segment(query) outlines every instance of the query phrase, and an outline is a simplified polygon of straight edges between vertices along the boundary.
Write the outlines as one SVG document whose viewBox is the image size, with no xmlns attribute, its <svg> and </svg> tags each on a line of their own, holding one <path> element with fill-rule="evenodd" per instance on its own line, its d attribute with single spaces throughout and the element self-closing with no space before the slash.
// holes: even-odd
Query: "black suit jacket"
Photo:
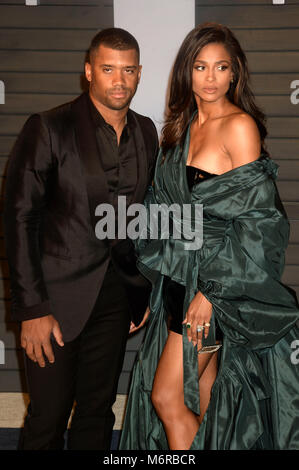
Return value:
<svg viewBox="0 0 299 470">
<path fill-rule="evenodd" d="M 138 275 L 134 263 L 133 245 L 130 240 L 119 242 L 97 239 L 94 230 L 96 223 L 95 208 L 99 204 L 108 202 L 108 189 L 104 171 L 101 166 L 94 127 L 88 107 L 88 96 L 84 94 L 73 101 L 46 112 L 32 115 L 25 124 L 11 153 L 7 173 L 4 218 L 6 249 L 11 277 L 12 319 L 18 321 L 40 317 L 51 313 L 59 321 L 65 341 L 72 340 L 80 333 L 90 314 L 100 289 L 110 258 L 124 280 L 130 299 L 135 295 L 136 299 L 135 307 L 146 303 L 145 292 L 149 291 L 144 279 Z M 146 189 L 151 180 L 158 147 L 157 131 L 151 120 L 130 110 L 136 122 L 134 139 L 137 148 L 138 176 L 132 203 L 142 203 Z"/>
</svg>

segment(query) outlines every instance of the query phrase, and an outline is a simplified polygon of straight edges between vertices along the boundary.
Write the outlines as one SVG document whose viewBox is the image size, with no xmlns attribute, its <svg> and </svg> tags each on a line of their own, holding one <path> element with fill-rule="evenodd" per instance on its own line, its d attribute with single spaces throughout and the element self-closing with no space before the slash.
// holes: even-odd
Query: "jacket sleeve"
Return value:
<svg viewBox="0 0 299 470">
<path fill-rule="evenodd" d="M 144 141 L 147 149 L 148 159 L 148 176 L 149 174 L 148 184 L 151 184 L 154 174 L 154 170 L 159 148 L 159 142 L 156 127 L 153 121 L 148 117 L 143 116 L 139 115 L 142 123 L 141 130 L 143 134 Z"/>
<path fill-rule="evenodd" d="M 151 153 L 151 157 L 149 169 L 150 178 L 150 182 L 153 180 L 155 167 L 159 149 L 159 143 L 157 131 L 155 126 L 153 122 L 151 120 L 152 130 L 152 147 L 153 149 Z"/>
<path fill-rule="evenodd" d="M 43 122 L 40 115 L 33 115 L 26 122 L 18 138 L 10 156 L 7 173 L 6 184 L 4 214 L 4 230 L 6 250 L 10 272 L 11 281 L 12 321 L 22 321 L 48 315 L 50 311 L 50 304 L 43 276 L 40 252 L 40 232 L 42 227 L 49 186 L 50 175 L 52 166 L 51 144 L 48 129 Z"/>
<path fill-rule="evenodd" d="M 216 317 L 221 326 L 232 339 L 259 348 L 270 346 L 281 338 L 292 328 L 299 317 L 298 304 L 295 293 L 281 282 L 281 277 L 284 268 L 285 252 L 288 243 L 289 233 L 289 223 L 278 194 L 275 184 L 267 180 L 261 184 L 246 190 L 239 195 L 239 210 L 228 223 L 224 238 L 218 248 L 213 251 L 212 257 L 204 249 L 199 252 L 199 265 L 198 288 L 214 304 Z"/>
</svg>

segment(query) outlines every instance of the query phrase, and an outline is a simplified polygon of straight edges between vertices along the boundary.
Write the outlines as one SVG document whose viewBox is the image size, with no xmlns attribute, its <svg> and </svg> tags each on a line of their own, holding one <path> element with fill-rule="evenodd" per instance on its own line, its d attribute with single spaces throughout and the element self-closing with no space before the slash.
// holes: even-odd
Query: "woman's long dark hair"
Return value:
<svg viewBox="0 0 299 470">
<path fill-rule="evenodd" d="M 265 125 L 265 116 L 255 103 L 254 96 L 249 86 L 249 73 L 246 57 L 238 41 L 230 30 L 226 27 L 220 24 L 214 23 L 205 23 L 196 27 L 187 35 L 180 48 L 174 64 L 172 75 L 168 105 L 168 109 L 166 116 L 165 124 L 162 130 L 162 147 L 164 155 L 170 149 L 176 145 L 181 145 L 184 139 L 186 130 L 192 115 L 197 108 L 196 103 L 192 89 L 192 75 L 194 62 L 201 49 L 208 44 L 213 43 L 222 43 L 230 55 L 232 62 L 232 70 L 234 79 L 227 93 L 227 97 L 229 101 L 248 113 L 255 121 L 258 127 L 260 133 L 262 144 L 262 148 L 265 154 L 266 152 L 263 145 L 267 132 Z"/>
</svg>

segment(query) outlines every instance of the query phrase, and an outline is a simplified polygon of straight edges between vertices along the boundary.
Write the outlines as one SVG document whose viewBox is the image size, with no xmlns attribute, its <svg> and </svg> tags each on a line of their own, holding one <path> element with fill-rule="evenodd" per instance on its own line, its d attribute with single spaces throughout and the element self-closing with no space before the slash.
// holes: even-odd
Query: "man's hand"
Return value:
<svg viewBox="0 0 299 470">
<path fill-rule="evenodd" d="M 142 322 L 136 327 L 134 323 L 131 320 L 130 328 L 129 332 L 130 334 L 138 330 L 143 327 L 147 320 L 149 316 L 150 312 L 150 310 L 148 306 L 147 308 L 144 315 Z"/>
<path fill-rule="evenodd" d="M 46 316 L 22 322 L 21 335 L 21 347 L 25 349 L 26 353 L 31 360 L 38 363 L 40 367 L 45 367 L 45 360 L 43 352 L 48 359 L 50 363 L 54 363 L 55 361 L 54 355 L 50 340 L 51 332 L 59 346 L 64 346 L 62 335 L 59 324 L 51 314 Z"/>
</svg>

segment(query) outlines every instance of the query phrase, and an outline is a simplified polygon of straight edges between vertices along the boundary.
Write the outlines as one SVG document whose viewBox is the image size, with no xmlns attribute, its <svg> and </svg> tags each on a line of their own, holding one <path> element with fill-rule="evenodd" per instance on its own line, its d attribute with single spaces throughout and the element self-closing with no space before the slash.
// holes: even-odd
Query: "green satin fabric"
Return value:
<svg viewBox="0 0 299 470">
<path fill-rule="evenodd" d="M 289 223 L 278 194 L 275 182 L 278 166 L 268 157 L 262 154 L 257 160 L 195 185 L 190 193 L 187 183 L 185 167 L 189 148 L 189 128 L 183 149 L 177 147 L 161 166 L 162 151 L 158 157 L 153 188 L 149 188 L 145 201 L 149 213 L 150 204 L 203 204 L 203 246 L 197 250 L 184 250 L 185 240 L 168 239 L 146 240 L 141 239 L 136 242 L 139 269 L 152 283 L 150 306 L 151 313 L 145 337 L 135 363 L 119 449 L 168 450 L 167 440 L 162 425 L 155 412 L 150 397 L 154 377 L 158 362 L 168 336 L 162 294 L 164 274 L 186 286 L 184 313 L 195 294 L 200 290 L 213 305 L 212 321 L 217 322 L 223 333 L 223 345 L 219 352 L 220 359 L 217 377 L 212 389 L 210 404 L 190 449 L 236 450 L 263 449 L 299 449 L 299 366 L 291 362 L 292 342 L 299 338 L 299 330 L 296 324 L 299 318 L 299 306 L 294 292 L 282 284 L 280 279 L 284 268 L 284 253 L 289 239 Z M 185 404 L 195 413 L 200 414 L 197 357 L 196 349 L 188 342 L 185 328 L 183 329 L 184 389 Z"/>
</svg>

